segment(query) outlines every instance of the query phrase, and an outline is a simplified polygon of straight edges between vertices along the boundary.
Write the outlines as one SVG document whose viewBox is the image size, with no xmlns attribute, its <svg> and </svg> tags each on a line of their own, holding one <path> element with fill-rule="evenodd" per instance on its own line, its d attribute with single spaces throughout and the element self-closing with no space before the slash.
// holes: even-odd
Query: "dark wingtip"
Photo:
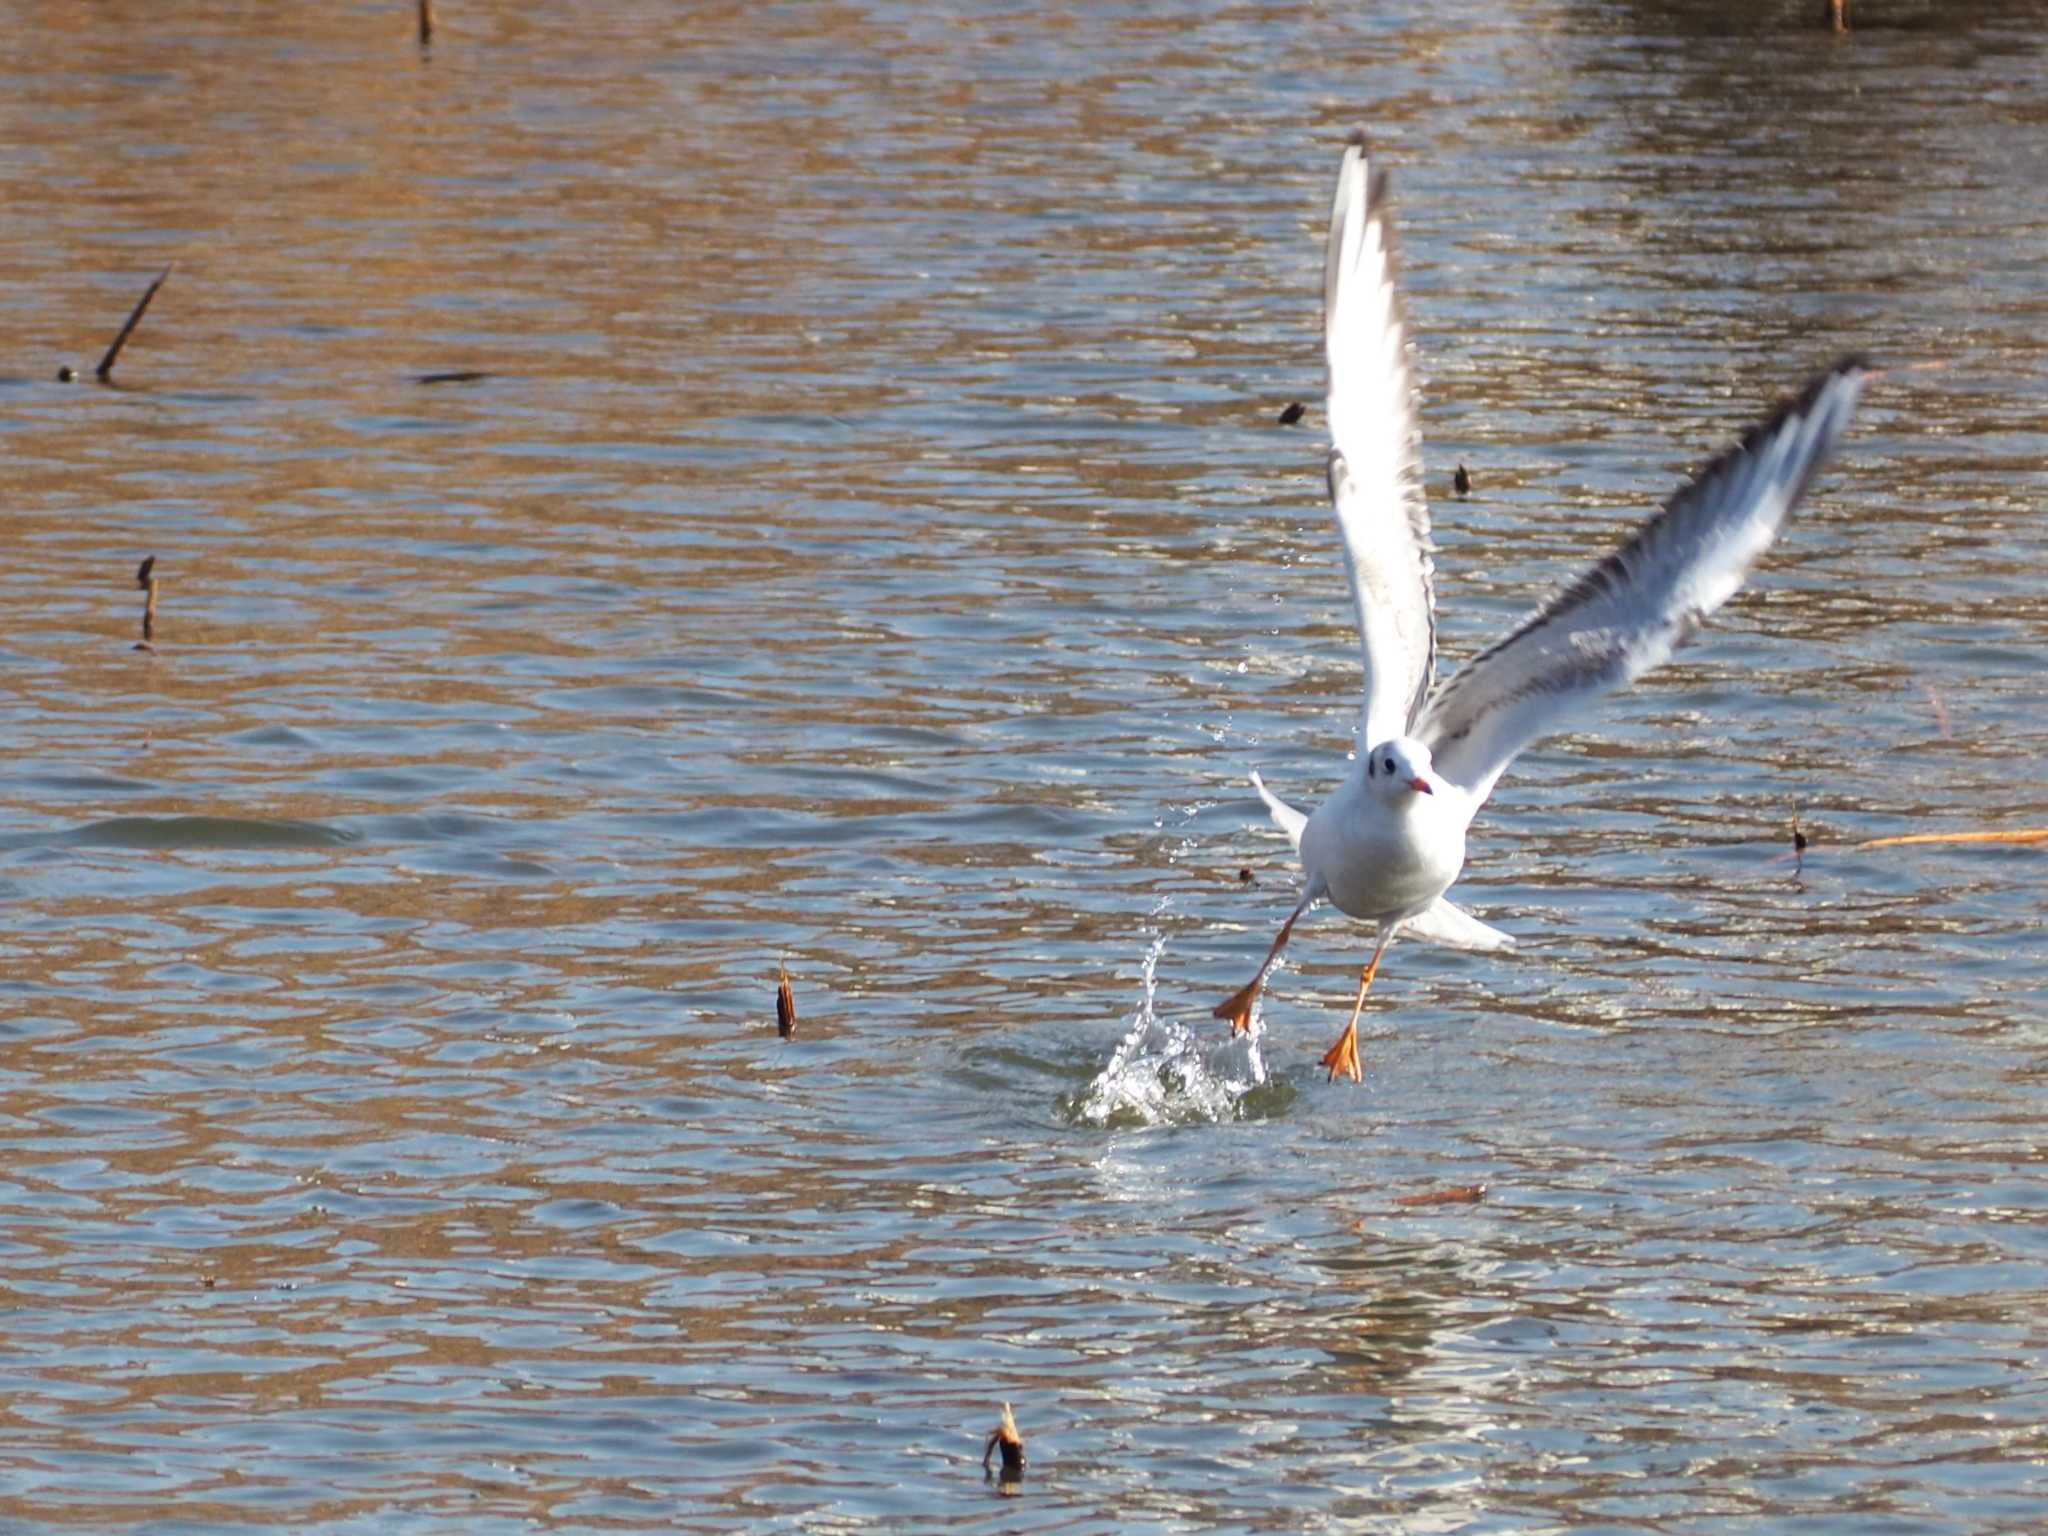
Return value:
<svg viewBox="0 0 2048 1536">
<path fill-rule="evenodd" d="M 1718 458 L 1703 469 L 1697 478 L 1705 479 L 1724 462 L 1752 449 L 1780 429 L 1790 417 L 1808 415 L 1825 391 L 1842 380 L 1879 372 L 1864 353 L 1850 353 L 1841 357 L 1826 369 L 1816 374 L 1793 396 L 1787 398 L 1743 434 L 1736 448 Z"/>
<path fill-rule="evenodd" d="M 1876 376 L 1885 371 L 1874 363 L 1868 354 L 1859 351 L 1844 354 L 1810 380 L 1796 398 L 1796 403 L 1803 405 L 1810 402 L 1821 391 L 1834 381 L 1859 376 Z"/>
<path fill-rule="evenodd" d="M 1389 184 L 1389 175 L 1371 148 L 1365 128 L 1361 125 L 1352 127 L 1347 139 L 1347 150 L 1355 148 L 1365 158 L 1367 166 L 1367 205 L 1370 210 L 1376 208 L 1385 201 Z"/>
</svg>

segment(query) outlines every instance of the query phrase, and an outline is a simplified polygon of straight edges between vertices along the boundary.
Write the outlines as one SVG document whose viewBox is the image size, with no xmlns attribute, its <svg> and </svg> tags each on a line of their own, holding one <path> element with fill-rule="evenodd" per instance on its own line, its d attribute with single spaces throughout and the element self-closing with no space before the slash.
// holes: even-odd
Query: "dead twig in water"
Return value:
<svg viewBox="0 0 2048 1536">
<path fill-rule="evenodd" d="M 1394 1197 L 1392 1203 L 1397 1206 L 1410 1208 L 1452 1204 L 1478 1204 L 1485 1198 L 1487 1187 L 1481 1183 Z"/>
<path fill-rule="evenodd" d="M 110 383 L 112 371 L 119 356 L 158 291 L 171 273 L 173 264 L 167 264 L 161 273 L 152 281 L 139 300 L 95 369 L 95 376 L 102 383 Z"/>
<path fill-rule="evenodd" d="M 797 1021 L 797 1012 L 790 978 L 785 964 L 778 964 L 778 986 L 776 1004 L 778 1035 L 785 1040 L 793 1036 Z"/>
<path fill-rule="evenodd" d="M 1887 847 L 1923 844 L 1994 844 L 2027 845 L 2048 842 L 2048 828 L 1992 830 L 1896 835 L 1869 840 L 1849 845 L 1850 851 L 1864 851 Z"/>
<path fill-rule="evenodd" d="M 153 638 L 159 589 L 159 583 L 153 572 L 155 556 L 151 555 L 142 561 L 136 573 L 137 587 L 146 593 L 145 606 L 141 623 L 141 641 L 132 649 L 154 653 Z"/>
<path fill-rule="evenodd" d="M 1891 835 L 1842 845 L 1831 845 L 1843 851 L 1858 852 L 1913 845 L 1985 845 L 2028 846 L 2048 843 L 2048 828 L 2024 828 L 2005 830 L 1979 830 Z M 1807 848 L 1815 845 L 1794 823 L 1794 854 L 1777 856 L 1772 862 L 1780 862 L 1785 858 L 1802 859 Z"/>
</svg>

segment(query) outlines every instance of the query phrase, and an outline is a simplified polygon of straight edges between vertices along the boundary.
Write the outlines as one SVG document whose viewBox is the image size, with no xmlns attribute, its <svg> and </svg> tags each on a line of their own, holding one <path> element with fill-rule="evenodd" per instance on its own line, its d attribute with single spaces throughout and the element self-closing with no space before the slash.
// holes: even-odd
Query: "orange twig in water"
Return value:
<svg viewBox="0 0 2048 1536">
<path fill-rule="evenodd" d="M 1451 1204 L 1477 1204 L 1485 1198 L 1486 1185 L 1468 1185 L 1395 1197 L 1392 1202 L 1395 1206 L 1418 1207 Z"/>
<path fill-rule="evenodd" d="M 1862 851 L 1885 847 L 1912 844 L 2030 844 L 2048 842 L 2048 827 L 2002 831 L 1977 831 L 1913 834 L 1884 837 L 1849 845 L 1852 851 Z"/>
</svg>

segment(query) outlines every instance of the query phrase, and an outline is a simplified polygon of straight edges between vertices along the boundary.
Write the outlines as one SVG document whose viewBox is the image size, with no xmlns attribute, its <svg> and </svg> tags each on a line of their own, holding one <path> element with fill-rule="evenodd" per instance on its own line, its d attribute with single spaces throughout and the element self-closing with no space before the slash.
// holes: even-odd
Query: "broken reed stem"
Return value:
<svg viewBox="0 0 2048 1536">
<path fill-rule="evenodd" d="M 1009 1402 L 1004 1402 L 1001 1407 L 1001 1416 L 997 1427 L 988 1435 L 984 1450 L 983 1465 L 985 1476 L 991 1475 L 991 1461 L 999 1449 L 1001 1454 L 1000 1480 L 1005 1484 L 1014 1484 L 1022 1478 L 1024 1467 L 1024 1442 L 1019 1432 Z"/>
<path fill-rule="evenodd" d="M 95 369 L 95 375 L 103 383 L 108 382 L 119 355 L 158 291 L 170 274 L 174 264 L 167 264 L 161 273 L 152 281 L 139 300 Z"/>
<path fill-rule="evenodd" d="M 785 964 L 778 964 L 778 986 L 776 1004 L 778 1035 L 785 1040 L 793 1036 L 797 1020 L 797 1014 L 791 982 Z"/>
<path fill-rule="evenodd" d="M 142 641 L 134 649 L 154 652 L 153 637 L 160 581 L 153 574 L 155 556 L 151 555 L 142 561 L 137 571 L 136 578 L 138 587 L 147 594 L 141 626 Z"/>
</svg>

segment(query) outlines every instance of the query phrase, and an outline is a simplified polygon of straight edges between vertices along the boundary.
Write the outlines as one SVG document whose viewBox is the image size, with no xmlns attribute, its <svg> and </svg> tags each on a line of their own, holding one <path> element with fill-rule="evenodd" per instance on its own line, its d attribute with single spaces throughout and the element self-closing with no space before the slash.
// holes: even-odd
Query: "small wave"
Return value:
<svg viewBox="0 0 2048 1536">
<path fill-rule="evenodd" d="M 1257 1112 L 1271 1084 L 1261 1049 L 1263 1022 L 1255 1005 L 1249 1033 L 1232 1038 L 1216 1038 L 1222 1026 L 1206 1018 L 1201 1023 L 1208 1042 L 1184 1024 L 1157 1016 L 1155 1008 L 1156 968 L 1167 944 L 1163 934 L 1154 938 L 1142 965 L 1143 997 L 1129 1028 L 1107 1062 L 1085 1090 L 1073 1096 L 1064 1107 L 1074 1122 L 1103 1127 L 1129 1127 L 1225 1121 Z"/>
<path fill-rule="evenodd" d="M 350 832 L 324 823 L 294 818 L 258 818 L 200 815 L 159 817 L 119 816 L 75 827 L 51 840 L 74 846 L 143 849 L 246 849 L 315 848 L 343 846 L 357 839 Z"/>
</svg>

